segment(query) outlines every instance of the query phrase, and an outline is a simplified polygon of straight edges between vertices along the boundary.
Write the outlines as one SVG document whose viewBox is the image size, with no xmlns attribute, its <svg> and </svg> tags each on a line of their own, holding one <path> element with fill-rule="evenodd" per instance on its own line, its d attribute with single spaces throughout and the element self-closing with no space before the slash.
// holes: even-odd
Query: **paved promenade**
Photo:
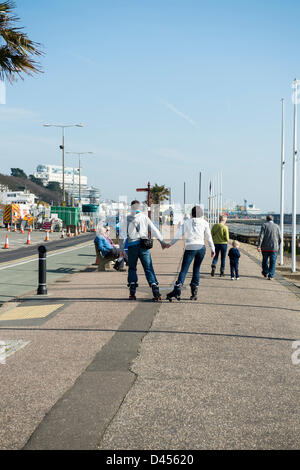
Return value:
<svg viewBox="0 0 300 470">
<path fill-rule="evenodd" d="M 8 303 L 0 309 L 0 341 L 23 341 L 23 347 L 7 358 L 6 364 L 0 365 L 1 379 L 0 410 L 0 449 L 291 449 L 300 447 L 299 388 L 300 365 L 292 365 L 292 341 L 300 339 L 300 320 L 299 297 L 281 280 L 267 281 L 261 275 L 261 268 L 243 252 L 240 265 L 241 277 L 240 281 L 231 281 L 229 275 L 223 278 L 209 276 L 210 259 L 208 253 L 203 264 L 198 301 L 189 301 L 188 278 L 181 302 L 153 303 L 144 277 L 140 278 L 137 302 L 127 301 L 126 273 L 98 273 L 93 266 L 82 272 L 68 275 L 49 286 L 49 296 L 42 300 L 26 296 L 17 304 Z M 183 251 L 183 242 L 163 252 L 157 243 L 153 251 L 154 263 L 164 296 L 172 287 Z"/>
</svg>

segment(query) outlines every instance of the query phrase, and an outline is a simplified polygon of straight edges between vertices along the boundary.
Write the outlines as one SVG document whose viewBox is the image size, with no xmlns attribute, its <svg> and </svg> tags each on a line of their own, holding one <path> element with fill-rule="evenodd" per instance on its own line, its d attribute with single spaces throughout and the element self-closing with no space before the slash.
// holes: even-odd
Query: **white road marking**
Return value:
<svg viewBox="0 0 300 470">
<path fill-rule="evenodd" d="M 54 256 L 70 252 L 93 245 L 93 243 L 86 243 L 88 244 L 81 245 L 71 249 L 63 250 L 58 250 L 57 252 L 47 255 L 47 259 Z M 39 259 L 38 256 L 35 257 L 29 260 L 17 263 L 7 265 L 3 267 L 0 267 L 0 271 L 29 263 L 33 261 L 37 261 Z"/>
</svg>

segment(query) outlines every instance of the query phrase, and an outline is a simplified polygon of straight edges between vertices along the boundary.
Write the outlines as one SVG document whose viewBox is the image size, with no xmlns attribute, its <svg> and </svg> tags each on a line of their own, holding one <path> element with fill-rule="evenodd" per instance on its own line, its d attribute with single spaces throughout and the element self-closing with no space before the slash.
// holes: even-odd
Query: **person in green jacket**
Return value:
<svg viewBox="0 0 300 470">
<path fill-rule="evenodd" d="M 224 215 L 220 215 L 219 219 L 219 223 L 213 226 L 211 232 L 213 240 L 215 247 L 215 256 L 212 263 L 212 267 L 211 276 L 215 275 L 216 267 L 218 260 L 220 252 L 221 254 L 221 260 L 220 277 L 223 277 L 225 274 L 225 267 L 227 250 L 229 239 L 229 232 L 227 226 L 225 225 L 227 221 L 227 217 Z"/>
</svg>

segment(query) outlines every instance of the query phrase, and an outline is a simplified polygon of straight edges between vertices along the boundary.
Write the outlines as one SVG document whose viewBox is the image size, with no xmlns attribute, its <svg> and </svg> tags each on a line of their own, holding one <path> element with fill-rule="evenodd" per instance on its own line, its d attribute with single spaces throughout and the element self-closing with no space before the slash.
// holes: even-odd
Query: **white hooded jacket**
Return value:
<svg viewBox="0 0 300 470">
<path fill-rule="evenodd" d="M 186 238 L 186 250 L 196 250 L 201 249 L 202 246 L 205 245 L 205 239 L 208 243 L 212 252 L 215 252 L 215 247 L 213 242 L 209 225 L 207 221 L 202 217 L 197 218 L 192 218 L 185 220 L 183 224 L 179 228 L 174 238 L 170 243 L 171 246 L 175 244 L 178 240 L 182 239 L 185 234 Z"/>
<path fill-rule="evenodd" d="M 151 233 L 151 237 L 156 238 L 161 242 L 163 242 L 163 238 L 160 232 L 147 215 L 141 212 L 138 212 L 133 215 L 128 215 L 125 219 L 120 232 L 120 244 L 122 248 L 126 239 L 128 236 L 128 243 L 136 242 L 141 239 L 146 239 L 149 235 L 149 230 Z"/>
</svg>

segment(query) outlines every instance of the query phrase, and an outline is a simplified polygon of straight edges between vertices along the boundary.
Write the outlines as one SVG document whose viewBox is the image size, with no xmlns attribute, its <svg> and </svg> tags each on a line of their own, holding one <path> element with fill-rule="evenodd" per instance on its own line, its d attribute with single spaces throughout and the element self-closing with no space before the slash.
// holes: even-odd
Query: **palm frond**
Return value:
<svg viewBox="0 0 300 470">
<path fill-rule="evenodd" d="M 12 51 L 8 46 L 4 46 L 0 48 L 0 79 L 3 80 L 6 78 L 11 82 L 12 82 L 18 78 L 24 79 L 23 78 L 22 74 L 32 75 L 40 71 L 38 63 L 28 56 L 23 54 L 19 54 Z"/>
<path fill-rule="evenodd" d="M 0 33 L 3 38 L 9 47 L 13 48 L 17 51 L 32 54 L 39 56 L 43 54 L 40 49 L 41 45 L 29 39 L 27 35 L 23 32 L 21 28 L 11 28 L 1 31 L 0 27 Z"/>
<path fill-rule="evenodd" d="M 23 32 L 23 28 L 15 26 L 15 23 L 19 21 L 19 18 L 13 14 L 15 4 L 12 0 L 7 0 L 0 3 L 0 35 L 6 44 L 0 47 L 0 79 L 6 78 L 11 82 L 18 78 L 23 78 L 23 74 L 31 75 L 42 72 L 40 65 L 34 58 L 43 55 L 40 44 L 29 39 L 26 33 Z"/>
<path fill-rule="evenodd" d="M 1 2 L 0 5 L 0 28 L 3 27 L 9 27 L 13 24 L 14 24 L 20 20 L 20 18 L 16 16 L 13 12 L 16 6 L 14 1 L 8 0 L 7 1 Z"/>
</svg>

